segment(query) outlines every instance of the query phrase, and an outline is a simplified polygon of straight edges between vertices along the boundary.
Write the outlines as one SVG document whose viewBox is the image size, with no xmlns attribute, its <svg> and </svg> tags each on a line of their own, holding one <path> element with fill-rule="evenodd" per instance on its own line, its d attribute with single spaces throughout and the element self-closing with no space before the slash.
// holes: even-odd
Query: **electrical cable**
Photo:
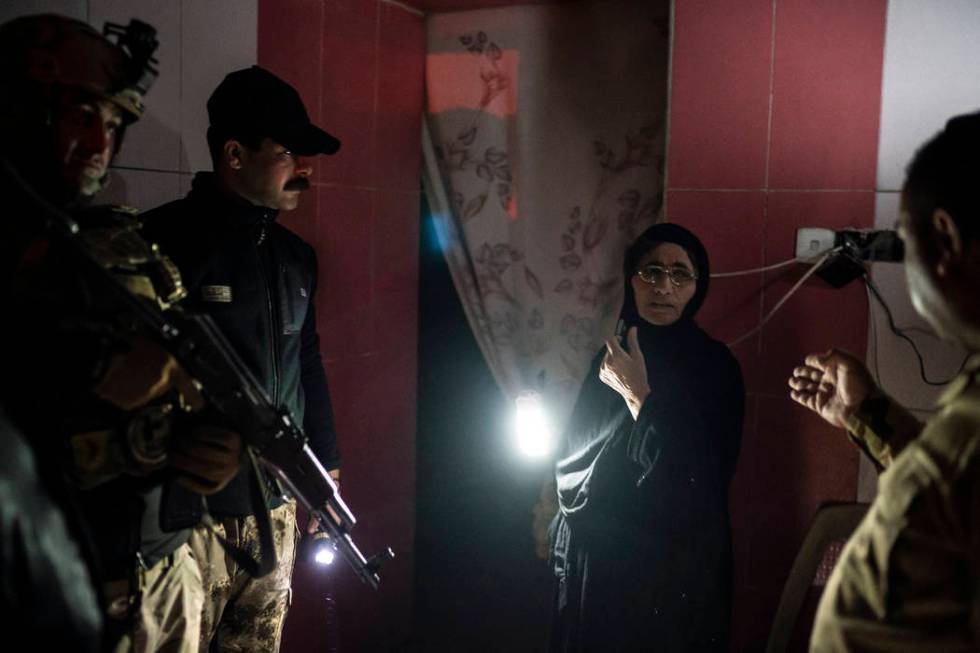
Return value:
<svg viewBox="0 0 980 653">
<path fill-rule="evenodd" d="M 880 372 L 878 339 L 876 311 L 872 302 L 872 293 L 866 284 L 866 297 L 871 329 L 871 343 L 873 366 L 872 375 L 876 384 L 883 389 Z M 936 412 L 936 408 L 925 408 L 909 406 L 904 406 L 905 409 L 913 413 L 932 415 Z M 917 329 L 921 331 L 926 332 L 924 329 Z"/>
<path fill-rule="evenodd" d="M 926 384 L 932 386 L 943 386 L 948 384 L 962 372 L 970 355 L 966 355 L 954 375 L 945 381 L 934 381 L 929 379 L 926 374 L 923 357 L 914 340 L 905 333 L 906 329 L 901 329 L 896 326 L 893 315 L 890 308 L 871 279 L 869 274 L 866 272 L 862 277 L 868 289 L 872 295 L 884 309 L 890 330 L 898 337 L 904 340 L 910 344 L 917 359 L 919 370 L 921 380 Z"/>
<path fill-rule="evenodd" d="M 786 267 L 793 264 L 800 263 L 806 263 L 822 255 L 836 250 L 830 249 L 816 253 L 812 256 L 805 258 L 794 258 L 785 260 L 777 263 L 762 267 L 757 268 L 709 274 L 710 278 L 720 278 L 740 276 L 765 272 Z"/>
<path fill-rule="evenodd" d="M 870 289 L 866 284 L 865 288 L 866 292 L 865 294 L 867 303 L 867 307 L 871 329 L 871 342 L 873 366 L 873 377 L 877 385 L 881 386 L 878 351 L 877 319 L 872 300 L 872 295 Z"/>
<path fill-rule="evenodd" d="M 834 254 L 838 252 L 840 248 L 835 248 L 828 251 L 821 256 L 780 300 L 762 319 L 758 325 L 748 332 L 731 342 L 727 343 L 729 347 L 733 347 L 760 331 L 763 327 L 785 303 L 792 295 L 796 293 L 803 284 L 809 278 Z M 794 258 L 793 262 L 797 262 Z"/>
</svg>

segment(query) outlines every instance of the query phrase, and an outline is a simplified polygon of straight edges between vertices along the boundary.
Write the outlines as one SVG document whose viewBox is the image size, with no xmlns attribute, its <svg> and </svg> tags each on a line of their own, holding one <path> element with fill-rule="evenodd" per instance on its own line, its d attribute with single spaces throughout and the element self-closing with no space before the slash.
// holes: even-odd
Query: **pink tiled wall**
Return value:
<svg viewBox="0 0 980 653">
<path fill-rule="evenodd" d="M 705 238 L 715 272 L 753 268 L 792 258 L 797 227 L 873 226 L 886 1 L 812 0 L 687 0 L 676 3 L 675 14 L 667 211 L 668 219 L 687 225 Z M 746 378 L 748 401 L 743 447 L 731 499 L 736 554 L 733 651 L 764 644 L 786 575 L 819 503 L 855 499 L 859 456 L 843 436 L 789 400 L 785 380 L 806 354 L 839 345 L 863 357 L 867 334 L 867 308 L 863 288 L 856 283 L 837 291 L 816 278 L 808 282 L 759 333 L 734 348 Z M 804 268 L 798 266 L 769 273 L 714 281 L 701 321 L 715 337 L 729 341 L 750 330 L 799 278 Z"/>
<path fill-rule="evenodd" d="M 304 207 L 284 217 L 284 222 L 316 246 L 319 257 L 318 324 L 329 378 L 343 463 L 342 492 L 360 521 L 353 534 L 367 554 L 389 544 L 398 556 L 384 571 L 379 593 L 366 588 L 340 563 L 328 570 L 315 568 L 303 550 L 295 568 L 293 605 L 287 624 L 284 651 L 328 650 L 323 646 L 341 641 L 341 650 L 397 650 L 410 629 L 413 590 L 414 482 L 420 144 L 424 49 L 423 19 L 420 14 L 381 0 L 259 0 L 258 61 L 299 88 L 313 119 L 343 142 L 337 156 L 318 158 L 315 187 Z M 327 619 L 326 595 L 333 597 L 339 619 Z"/>
</svg>

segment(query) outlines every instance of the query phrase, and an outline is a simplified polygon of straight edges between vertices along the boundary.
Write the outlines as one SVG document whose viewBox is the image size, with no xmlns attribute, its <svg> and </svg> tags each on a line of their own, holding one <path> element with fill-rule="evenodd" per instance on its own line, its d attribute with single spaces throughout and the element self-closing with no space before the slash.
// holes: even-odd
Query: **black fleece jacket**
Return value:
<svg viewBox="0 0 980 653">
<path fill-rule="evenodd" d="M 275 222 L 277 212 L 220 191 L 213 173 L 197 173 L 189 195 L 144 214 L 144 236 L 159 245 L 177 264 L 190 295 L 182 303 L 186 309 L 210 315 L 275 404 L 290 411 L 297 423 L 303 424 L 310 446 L 327 470 L 340 467 L 328 388 L 316 330 L 315 293 L 317 282 L 317 259 L 313 248 L 292 232 Z M 251 514 L 246 473 L 242 472 L 227 488 L 207 499 L 210 511 L 217 516 L 240 516 Z"/>
</svg>

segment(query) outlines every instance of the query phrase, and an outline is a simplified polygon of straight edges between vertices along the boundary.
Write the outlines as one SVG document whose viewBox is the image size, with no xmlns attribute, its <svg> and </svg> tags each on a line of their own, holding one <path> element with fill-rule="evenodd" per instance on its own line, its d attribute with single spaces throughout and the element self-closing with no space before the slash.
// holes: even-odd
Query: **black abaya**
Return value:
<svg viewBox="0 0 980 653">
<path fill-rule="evenodd" d="M 726 346 L 709 338 L 691 319 L 707 291 L 704 282 L 679 323 L 665 327 L 655 327 L 635 318 L 635 311 L 623 310 L 627 326 L 637 325 L 651 391 L 634 422 L 623 398 L 599 380 L 598 371 L 605 349 L 596 356 L 565 433 L 567 455 L 558 465 L 557 476 L 560 512 L 553 531 L 553 562 L 557 578 L 552 651 L 727 651 L 731 597 L 731 540 L 727 492 L 740 446 L 745 391 L 738 365 Z M 699 242 L 681 242 L 706 280 L 708 263 Z M 656 242 L 681 240 L 674 225 L 656 225 Z M 633 300 L 628 278 L 626 299 L 631 309 Z"/>
</svg>

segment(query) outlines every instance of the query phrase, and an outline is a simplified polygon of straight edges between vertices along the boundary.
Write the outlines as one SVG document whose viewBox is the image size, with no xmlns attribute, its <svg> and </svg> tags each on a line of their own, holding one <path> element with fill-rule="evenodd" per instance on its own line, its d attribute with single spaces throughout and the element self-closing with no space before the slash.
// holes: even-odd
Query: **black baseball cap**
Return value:
<svg viewBox="0 0 980 653">
<path fill-rule="evenodd" d="M 340 141 L 312 123 L 297 91 L 283 80 L 257 65 L 229 73 L 213 92 L 207 103 L 210 125 L 214 128 L 231 131 L 238 131 L 270 138 L 296 154 L 307 156 L 319 154 L 334 154 L 340 148 Z"/>
</svg>

